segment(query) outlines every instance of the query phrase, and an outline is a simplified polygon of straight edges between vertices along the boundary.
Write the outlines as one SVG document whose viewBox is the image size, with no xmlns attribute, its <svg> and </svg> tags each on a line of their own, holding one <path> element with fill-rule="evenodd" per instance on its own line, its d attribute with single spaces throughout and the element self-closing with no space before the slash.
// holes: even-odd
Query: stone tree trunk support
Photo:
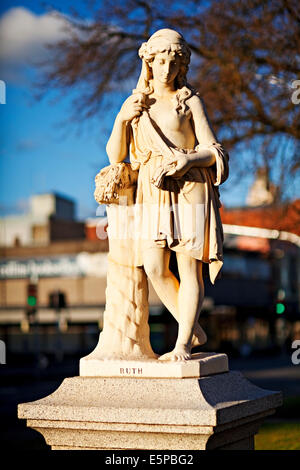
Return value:
<svg viewBox="0 0 300 470">
<path fill-rule="evenodd" d="M 149 312 L 148 303 L 148 281 L 143 267 L 136 267 L 136 258 L 139 247 L 134 239 L 136 231 L 135 202 L 135 195 L 138 172 L 132 169 L 129 163 L 120 163 L 103 168 L 96 178 L 95 198 L 98 203 L 107 205 L 109 245 L 106 296 L 106 303 L 104 315 L 104 324 L 97 347 L 90 355 L 81 360 L 81 366 L 86 361 L 106 359 L 153 359 L 157 357 L 150 346 L 150 331 L 148 323 Z"/>
</svg>

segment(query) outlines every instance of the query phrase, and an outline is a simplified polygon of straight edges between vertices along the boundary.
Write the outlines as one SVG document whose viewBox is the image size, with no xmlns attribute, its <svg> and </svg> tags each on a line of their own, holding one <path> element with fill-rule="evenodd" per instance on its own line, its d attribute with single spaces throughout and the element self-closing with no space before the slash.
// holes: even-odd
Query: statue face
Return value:
<svg viewBox="0 0 300 470">
<path fill-rule="evenodd" d="M 172 83 L 175 79 L 179 71 L 180 67 L 180 60 L 174 52 L 164 51 L 166 52 L 158 53 L 156 54 L 153 60 L 149 65 L 151 66 L 152 70 L 153 78 L 163 83 L 167 84 Z"/>
</svg>

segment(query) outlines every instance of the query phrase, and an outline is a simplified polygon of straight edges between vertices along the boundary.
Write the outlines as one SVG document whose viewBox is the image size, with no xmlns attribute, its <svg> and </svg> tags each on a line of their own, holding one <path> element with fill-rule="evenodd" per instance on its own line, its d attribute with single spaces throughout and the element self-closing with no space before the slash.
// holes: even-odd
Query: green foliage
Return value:
<svg viewBox="0 0 300 470">
<path fill-rule="evenodd" d="M 260 429 L 259 433 L 255 437 L 255 450 L 300 450 L 300 422 L 290 422 L 272 423 L 270 422 L 263 425 Z"/>
</svg>

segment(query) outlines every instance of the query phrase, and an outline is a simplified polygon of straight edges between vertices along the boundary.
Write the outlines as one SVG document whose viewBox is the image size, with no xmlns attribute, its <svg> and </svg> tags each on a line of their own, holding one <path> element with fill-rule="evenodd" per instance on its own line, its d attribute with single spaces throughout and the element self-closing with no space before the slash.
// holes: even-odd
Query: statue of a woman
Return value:
<svg viewBox="0 0 300 470">
<path fill-rule="evenodd" d="M 177 320 L 179 324 L 178 336 L 174 350 L 160 357 L 161 360 L 185 360 L 190 358 L 192 346 L 205 343 L 206 335 L 198 323 L 198 319 L 204 296 L 202 269 L 203 263 L 208 263 L 211 283 L 214 283 L 223 263 L 222 258 L 223 231 L 219 213 L 220 205 L 218 187 L 228 177 L 228 155 L 219 144 L 207 118 L 203 104 L 197 92 L 187 83 L 186 78 L 191 53 L 181 34 L 169 29 L 162 29 L 153 34 L 148 41 L 141 46 L 139 53 L 142 63 L 142 71 L 136 88 L 133 93 L 124 103 L 115 121 L 112 133 L 107 144 L 107 154 L 112 165 L 122 163 L 129 154 L 132 170 L 138 170 L 137 186 L 135 198 L 139 223 L 134 225 L 140 229 L 135 243 L 136 249 L 135 266 L 143 267 L 162 302 Z M 171 249 L 176 252 L 180 283 L 169 269 L 169 264 Z"/>
</svg>

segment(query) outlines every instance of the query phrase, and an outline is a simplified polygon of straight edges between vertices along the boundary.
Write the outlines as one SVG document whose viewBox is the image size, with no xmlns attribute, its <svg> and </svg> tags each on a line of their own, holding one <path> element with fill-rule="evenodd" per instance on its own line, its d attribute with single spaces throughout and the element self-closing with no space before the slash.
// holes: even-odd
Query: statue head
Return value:
<svg viewBox="0 0 300 470">
<path fill-rule="evenodd" d="M 148 41 L 142 44 L 139 50 L 139 55 L 142 60 L 142 70 L 135 92 L 141 92 L 148 94 L 152 92 L 151 80 L 152 76 L 151 63 L 157 54 L 167 52 L 180 60 L 179 70 L 174 82 L 176 89 L 180 89 L 187 85 L 186 77 L 191 53 L 189 47 L 181 34 L 171 29 L 161 29 L 156 32 L 150 37 Z"/>
</svg>

